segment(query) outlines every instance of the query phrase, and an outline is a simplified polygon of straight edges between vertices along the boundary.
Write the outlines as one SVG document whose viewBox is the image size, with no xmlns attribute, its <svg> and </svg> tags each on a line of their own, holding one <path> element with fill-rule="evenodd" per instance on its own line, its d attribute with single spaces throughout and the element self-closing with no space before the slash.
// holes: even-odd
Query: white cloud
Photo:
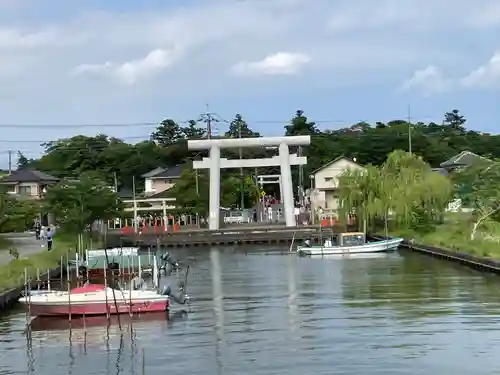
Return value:
<svg viewBox="0 0 500 375">
<path fill-rule="evenodd" d="M 462 86 L 472 88 L 472 87 L 485 88 L 496 87 L 500 87 L 500 51 L 494 54 L 486 64 L 477 68 L 461 79 L 460 82 Z"/>
<path fill-rule="evenodd" d="M 307 55 L 298 53 L 280 52 L 270 55 L 259 61 L 247 62 L 239 62 L 232 67 L 232 72 L 239 75 L 293 75 L 298 74 L 301 69 L 307 64 L 311 62 L 311 58 Z"/>
<path fill-rule="evenodd" d="M 25 48 L 30 48 L 42 46 L 50 44 L 54 39 L 55 35 L 54 31 L 50 30 L 45 30 L 40 32 L 28 33 L 20 33 L 19 31 L 11 29 L 0 29 L 0 49 Z"/>
<path fill-rule="evenodd" d="M 77 66 L 74 70 L 74 74 L 78 75 L 87 74 L 103 74 L 112 76 L 116 78 L 121 82 L 125 84 L 132 84 L 136 83 L 138 79 L 147 77 L 160 72 L 173 64 L 178 56 L 175 51 L 169 51 L 161 49 L 155 49 L 149 53 L 145 58 L 132 60 L 119 64 L 114 63 L 109 61 L 101 64 L 84 64 Z"/>
<path fill-rule="evenodd" d="M 480 53 L 490 53 L 498 47 L 493 37 L 500 22 L 494 11 L 499 0 L 476 0 L 471 10 L 470 0 L 456 0 L 450 8 L 448 0 L 358 0 L 351 2 L 336 0 L 211 0 L 194 0 L 177 7 L 178 2 L 144 3 L 128 8 L 126 2 L 107 11 L 92 9 L 94 2 L 58 0 L 0 0 L 0 90 L 9 87 L 12 105 L 0 105 L 3 121 L 22 122 L 21 116 L 43 123 L 43 113 L 47 113 L 47 121 L 68 121 L 85 116 L 100 116 L 107 111 L 112 118 L 118 114 L 107 108 L 122 105 L 142 118 L 156 115 L 142 113 L 152 101 L 184 97 L 203 103 L 209 98 L 219 95 L 232 96 L 231 90 L 246 91 L 234 84 L 251 85 L 252 80 L 242 80 L 238 74 L 297 74 L 307 67 L 309 87 L 322 86 L 325 92 L 334 87 L 391 82 L 415 67 L 426 66 L 430 60 L 436 66 L 448 66 L 446 74 L 459 77 L 464 65 L 474 66 L 471 60 Z M 405 86 L 423 88 L 427 92 L 439 92 L 450 86 L 450 81 L 428 70 L 410 80 Z M 28 101 L 30 106 L 37 106 L 37 111 L 14 111 L 13 108 L 25 108 Z M 59 109 L 76 107 L 70 116 Z M 467 37 L 478 42 L 473 44 L 461 42 Z M 94 109 L 98 105 L 103 108 L 100 115 Z M 136 95 L 132 107 L 129 95 Z M 229 68 L 235 74 L 227 75 Z M 109 99 L 114 105 L 105 105 Z"/>
<path fill-rule="evenodd" d="M 431 65 L 423 69 L 415 71 L 411 78 L 405 81 L 401 87 L 402 91 L 416 90 L 421 91 L 427 96 L 432 94 L 439 93 L 446 91 L 450 88 L 452 84 L 452 80 L 443 76 L 442 72 L 436 67 Z"/>
</svg>

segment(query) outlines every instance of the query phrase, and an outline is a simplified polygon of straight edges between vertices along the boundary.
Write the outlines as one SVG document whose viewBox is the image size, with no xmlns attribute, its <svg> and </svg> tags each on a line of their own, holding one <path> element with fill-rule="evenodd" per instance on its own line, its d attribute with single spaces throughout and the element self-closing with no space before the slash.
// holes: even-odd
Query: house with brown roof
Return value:
<svg viewBox="0 0 500 375">
<path fill-rule="evenodd" d="M 37 170 L 31 169 L 21 169 L 12 172 L 11 174 L 0 178 L 0 185 L 6 188 L 8 193 L 24 198 L 33 199 L 41 199 L 48 186 L 56 184 L 59 180 L 58 178 Z"/>
</svg>

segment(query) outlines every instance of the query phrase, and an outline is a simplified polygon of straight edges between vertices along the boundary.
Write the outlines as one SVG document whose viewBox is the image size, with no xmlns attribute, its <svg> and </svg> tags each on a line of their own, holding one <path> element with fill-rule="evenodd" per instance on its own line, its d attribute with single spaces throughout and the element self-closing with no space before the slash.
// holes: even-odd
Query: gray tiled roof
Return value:
<svg viewBox="0 0 500 375">
<path fill-rule="evenodd" d="M 54 183 L 60 180 L 59 179 L 43 172 L 31 169 L 23 169 L 17 170 L 12 172 L 11 174 L 0 179 L 0 183 L 6 183 L 27 182 L 39 182 Z"/>
<path fill-rule="evenodd" d="M 158 167 L 140 176 L 143 178 L 147 178 L 152 177 L 165 170 L 165 168 L 159 167 Z"/>
<path fill-rule="evenodd" d="M 179 165 L 174 167 L 168 168 L 162 168 L 160 167 L 153 170 L 147 173 L 142 175 L 143 178 L 179 178 L 182 172 L 182 166 Z"/>
<path fill-rule="evenodd" d="M 469 166 L 479 161 L 488 161 L 488 159 L 469 151 L 463 151 L 442 163 L 440 165 L 441 168 L 460 166 Z"/>
</svg>

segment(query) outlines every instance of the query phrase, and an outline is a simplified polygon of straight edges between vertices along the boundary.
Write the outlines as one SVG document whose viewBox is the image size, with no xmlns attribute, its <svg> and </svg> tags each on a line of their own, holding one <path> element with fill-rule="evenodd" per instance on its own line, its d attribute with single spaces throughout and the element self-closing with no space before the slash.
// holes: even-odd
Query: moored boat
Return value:
<svg viewBox="0 0 500 375">
<path fill-rule="evenodd" d="M 19 299 L 20 304 L 29 305 L 31 314 L 35 316 L 67 316 L 71 315 L 80 316 L 111 315 L 131 313 L 141 313 L 167 311 L 169 307 L 170 293 L 170 288 L 165 288 L 161 293 L 156 291 L 146 290 L 127 290 L 113 289 L 101 284 L 87 284 L 83 286 L 75 288 L 68 292 L 60 291 L 53 291 L 49 293 L 42 293 L 29 296 L 24 296 Z"/>
<path fill-rule="evenodd" d="M 367 242 L 365 234 L 360 232 L 352 232 L 348 233 L 342 233 L 330 235 L 320 238 L 321 242 L 324 238 L 324 242 L 318 245 L 313 245 L 311 239 L 306 240 L 303 245 L 297 247 L 297 254 L 304 256 L 342 255 L 352 254 L 385 252 L 395 250 L 403 242 L 403 238 L 393 238 L 371 242 Z"/>
</svg>

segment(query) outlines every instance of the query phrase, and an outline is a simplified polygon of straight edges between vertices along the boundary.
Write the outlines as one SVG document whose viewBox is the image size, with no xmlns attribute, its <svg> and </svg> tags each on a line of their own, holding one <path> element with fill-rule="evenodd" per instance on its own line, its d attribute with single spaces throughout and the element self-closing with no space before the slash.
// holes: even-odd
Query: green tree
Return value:
<svg viewBox="0 0 500 375">
<path fill-rule="evenodd" d="M 133 176 L 137 177 L 163 164 L 163 149 L 159 147 L 152 141 L 145 141 L 132 145 L 116 138 L 103 135 L 98 135 L 94 137 L 80 135 L 71 138 L 57 140 L 44 144 L 46 152 L 39 160 L 31 162 L 29 166 L 62 178 L 78 178 L 82 173 L 91 172 L 96 172 L 109 184 L 114 185 L 114 177 L 116 173 L 119 184 L 122 188 L 131 189 Z"/>
<path fill-rule="evenodd" d="M 171 119 L 164 119 L 156 129 L 151 135 L 151 139 L 159 145 L 164 147 L 170 145 L 175 144 L 179 140 L 184 138 L 183 130 L 181 128 L 178 123 Z"/>
<path fill-rule="evenodd" d="M 9 195 L 3 188 L 0 192 L 0 232 L 17 232 L 32 228 L 34 223 L 34 219 L 38 217 L 40 212 L 40 206 L 35 202 L 27 200 L 19 200 Z"/>
<path fill-rule="evenodd" d="M 228 176 L 221 180 L 221 198 L 222 206 L 228 208 L 233 208 L 237 207 L 241 208 L 241 200 L 240 198 L 243 194 L 243 199 L 244 207 L 252 207 L 257 201 L 259 193 L 254 180 L 249 176 L 245 176 L 242 181 L 239 176 Z"/>
<path fill-rule="evenodd" d="M 44 145 L 45 154 L 39 160 L 30 160 L 28 166 L 62 178 L 77 178 L 83 173 L 93 171 L 98 172 L 103 180 L 112 185 L 116 173 L 119 186 L 123 189 L 131 190 L 134 176 L 138 188 L 144 185 L 139 182 L 139 176 L 159 166 L 168 167 L 182 164 L 197 157 L 203 157 L 207 153 L 190 151 L 187 147 L 187 139 L 203 138 L 205 130 L 196 126 L 196 122 L 192 121 L 184 127 L 167 118 L 158 127 L 147 141 L 131 144 L 119 139 L 102 135 L 90 136 L 78 135 L 70 138 L 55 140 Z M 388 154 L 395 150 L 408 150 L 410 124 L 402 119 L 386 122 L 376 122 L 372 124 L 365 122 L 349 124 L 340 129 L 333 128 L 322 131 L 299 110 L 284 130 L 286 135 L 311 135 L 311 145 L 301 148 L 300 152 L 308 158 L 308 164 L 302 168 L 301 178 L 299 178 L 298 168 L 294 168 L 293 173 L 295 187 L 300 179 L 304 187 L 308 187 L 309 181 L 308 175 L 314 170 L 340 156 L 356 158 L 357 162 L 363 165 L 371 164 L 379 166 L 385 162 Z M 434 167 L 462 151 L 467 150 L 486 157 L 500 159 L 500 136 L 465 129 L 465 119 L 457 109 L 448 113 L 443 123 L 428 123 L 416 122 L 411 125 L 412 152 Z M 241 127 L 243 136 L 259 136 L 248 125 L 242 116 L 235 116 L 226 135 L 237 138 Z M 242 149 L 242 157 L 247 158 L 257 158 L 274 156 L 276 151 L 260 148 Z M 223 150 L 223 157 L 239 158 L 239 150 Z M 276 174 L 280 169 L 275 167 L 258 170 L 259 174 Z M 233 175 L 235 171 L 225 170 L 221 172 L 224 179 Z M 298 152 L 298 148 L 292 147 L 291 152 Z"/>
<path fill-rule="evenodd" d="M 474 240 L 479 229 L 492 221 L 500 222 L 500 189 L 497 188 L 500 184 L 500 160 L 486 161 L 475 164 L 459 171 L 454 177 L 454 182 L 458 189 L 458 194 L 460 198 L 473 204 L 474 210 L 473 216 L 474 220 L 469 239 Z"/>
<path fill-rule="evenodd" d="M 45 148 L 45 155 L 37 162 L 37 168 L 48 172 L 58 177 L 76 177 L 87 171 L 100 171 L 109 167 L 109 160 L 103 160 L 101 156 L 111 145 L 122 144 L 130 150 L 131 146 L 115 138 L 110 138 L 105 135 L 101 134 L 94 137 L 90 137 L 81 135 L 70 138 L 53 141 L 44 144 Z M 124 155 L 117 155 L 117 161 Z"/>
<path fill-rule="evenodd" d="M 444 118 L 444 124 L 445 124 L 452 129 L 461 132 L 465 131 L 465 127 L 464 126 L 467 120 L 466 121 L 465 117 L 460 114 L 459 110 L 455 109 L 454 109 L 450 112 L 446 112 Z"/>
<path fill-rule="evenodd" d="M 347 218 L 347 214 L 354 213 L 368 225 L 375 224 L 378 220 L 383 219 L 387 228 L 387 219 L 390 214 L 392 223 L 401 224 L 419 229 L 428 229 L 428 224 L 433 223 L 440 220 L 448 202 L 452 196 L 452 184 L 448 179 L 435 172 L 419 156 L 398 150 L 391 153 L 381 167 L 369 166 L 364 170 L 347 170 L 339 179 L 339 196 L 342 218 Z"/>
<path fill-rule="evenodd" d="M 26 168 L 30 164 L 30 160 L 22 153 L 19 150 L 17 156 L 18 156 L 17 161 L 17 168 L 20 169 Z"/>
<path fill-rule="evenodd" d="M 304 135 L 309 135 L 318 134 L 319 132 L 318 128 L 316 127 L 316 123 L 309 121 L 302 110 L 297 110 L 293 119 L 292 119 L 290 124 L 285 126 L 285 131 L 286 129 L 285 135 L 289 136 Z"/>
<path fill-rule="evenodd" d="M 247 123 L 240 114 L 236 114 L 234 118 L 230 123 L 228 131 L 225 133 L 225 137 L 230 138 L 250 138 L 261 137 L 260 133 L 252 131 L 249 127 Z"/>
<path fill-rule="evenodd" d="M 196 171 L 190 168 L 184 168 L 181 174 L 180 178 L 172 188 L 168 190 L 168 195 L 176 199 L 176 206 L 179 208 L 186 208 L 194 212 L 204 216 L 208 213 L 209 201 L 209 180 L 206 172 L 202 171 Z"/>
<path fill-rule="evenodd" d="M 123 209 L 123 205 L 111 187 L 91 173 L 85 173 L 77 180 L 64 180 L 49 189 L 44 199 L 44 207 L 55 215 L 58 223 L 62 229 L 69 233 L 79 235 L 92 226 L 93 223 L 99 220 L 110 220 L 121 216 Z"/>
<path fill-rule="evenodd" d="M 197 122 L 193 120 L 189 120 L 191 121 L 188 121 L 188 126 L 186 127 L 181 128 L 181 131 L 185 138 L 190 139 L 200 139 L 204 137 L 206 133 L 205 129 L 198 126 Z"/>
</svg>

